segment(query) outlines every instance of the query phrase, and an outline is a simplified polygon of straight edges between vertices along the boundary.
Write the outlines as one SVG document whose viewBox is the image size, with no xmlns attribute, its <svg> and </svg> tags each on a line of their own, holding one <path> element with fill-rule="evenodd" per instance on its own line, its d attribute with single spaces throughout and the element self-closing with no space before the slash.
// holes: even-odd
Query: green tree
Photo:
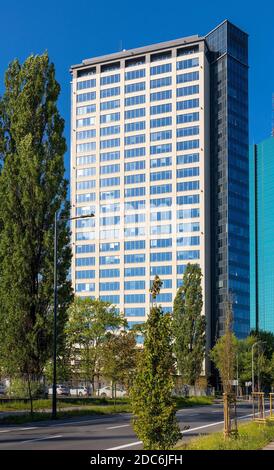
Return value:
<svg viewBox="0 0 274 470">
<path fill-rule="evenodd" d="M 203 302 L 201 281 L 202 277 L 201 269 L 198 264 L 192 264 L 188 263 L 183 278 L 183 284 L 178 290 L 174 300 L 172 329 L 174 338 L 174 353 L 177 360 L 178 371 L 189 385 L 194 385 L 202 372 L 203 362 L 205 355 L 206 336 L 205 335 L 206 322 L 205 317 L 202 313 Z"/>
<path fill-rule="evenodd" d="M 271 366 L 272 350 L 273 345 L 272 338 L 273 334 L 266 332 L 260 332 L 259 334 L 255 334 L 255 332 L 252 332 L 247 338 L 238 341 L 238 359 L 239 377 L 241 386 L 244 387 L 246 382 L 252 381 L 252 345 L 259 341 L 264 341 L 256 345 L 253 356 L 254 364 L 255 388 L 270 388 L 272 384 Z"/>
<path fill-rule="evenodd" d="M 65 330 L 67 337 L 67 348 L 70 359 L 74 364 L 74 376 L 83 379 L 87 382 L 91 382 L 94 390 L 95 378 L 99 378 L 101 374 L 102 362 L 102 348 L 110 332 L 117 332 L 121 327 L 126 325 L 126 321 L 121 316 L 117 314 L 116 308 L 109 303 L 98 299 L 82 299 L 77 296 L 68 311 L 69 318 Z"/>
<path fill-rule="evenodd" d="M 179 427 L 175 415 L 176 411 L 174 402 L 172 399 L 174 364 L 174 360 L 172 352 L 171 319 L 170 314 L 164 314 L 161 307 L 154 304 L 151 308 L 144 332 L 144 347 L 138 359 L 137 369 L 130 395 L 134 417 L 133 422 L 134 429 L 139 438 L 143 441 L 144 448 L 151 450 L 165 450 L 171 448 L 181 436 Z M 151 290 L 154 301 L 159 291 L 159 279 L 155 279 L 155 283 Z"/>
<path fill-rule="evenodd" d="M 136 347 L 135 333 L 131 331 L 122 331 L 117 334 L 109 333 L 106 341 L 103 345 L 102 352 L 102 375 L 112 381 L 114 398 L 116 398 L 116 384 L 123 385 L 128 391 L 132 382 L 136 367 L 137 352 Z"/>
<path fill-rule="evenodd" d="M 211 351 L 210 356 L 219 372 L 223 387 L 224 393 L 230 393 L 232 389 L 232 382 L 235 378 L 236 365 L 237 345 L 237 339 L 233 332 L 233 319 L 232 302 L 229 298 L 225 303 L 225 328 L 224 335 L 219 338 L 214 346 Z"/>
<path fill-rule="evenodd" d="M 60 87 L 55 78 L 54 66 L 46 53 L 39 56 L 31 56 L 21 65 L 17 59 L 9 65 L 5 78 L 5 92 L 0 101 L 0 158 L 2 162 L 0 181 L 0 346 L 1 360 L 5 367 L 5 372 L 11 376 L 21 376 L 27 379 L 31 396 L 30 382 L 41 375 L 46 362 L 52 354 L 53 298 L 53 267 L 54 217 L 57 210 L 64 217 L 69 216 L 69 204 L 67 200 L 67 182 L 64 176 L 64 154 L 67 146 L 63 135 L 64 123 L 57 109 L 57 101 L 60 91 Z M 71 260 L 70 235 L 66 222 L 62 221 L 59 225 L 58 276 L 58 343 L 60 352 L 64 343 L 63 329 L 66 319 L 66 311 L 72 297 L 72 290 L 68 275 Z"/>
</svg>

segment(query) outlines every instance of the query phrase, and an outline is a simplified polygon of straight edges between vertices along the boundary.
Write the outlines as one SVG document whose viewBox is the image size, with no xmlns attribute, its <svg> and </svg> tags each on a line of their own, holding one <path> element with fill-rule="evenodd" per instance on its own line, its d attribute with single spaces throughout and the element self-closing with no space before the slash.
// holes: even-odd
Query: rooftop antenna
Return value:
<svg viewBox="0 0 274 470">
<path fill-rule="evenodd" d="M 272 127 L 271 136 L 274 137 L 274 93 L 272 93 Z"/>
<path fill-rule="evenodd" d="M 121 38 L 119 41 L 119 52 L 121 52 L 123 48 L 123 42 Z"/>
</svg>

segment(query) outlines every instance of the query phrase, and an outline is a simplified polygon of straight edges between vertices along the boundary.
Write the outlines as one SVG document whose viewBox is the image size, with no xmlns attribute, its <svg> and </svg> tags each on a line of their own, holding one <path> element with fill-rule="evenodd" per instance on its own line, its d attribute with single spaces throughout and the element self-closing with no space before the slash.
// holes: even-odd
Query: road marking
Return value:
<svg viewBox="0 0 274 470">
<path fill-rule="evenodd" d="M 220 422 L 211 423 L 209 424 L 186 430 L 181 431 L 181 435 L 182 434 L 188 433 L 193 431 L 210 427 L 222 424 L 224 423 L 224 421 L 220 421 Z M 137 441 L 132 443 L 107 449 L 105 450 L 117 450 L 124 449 L 124 448 L 136 446 L 142 444 L 142 441 Z M 246 419 L 249 417 L 253 416 L 253 413 L 237 418 L 240 419 Z M 269 412 L 269 411 L 270 410 L 266 411 Z"/>
<path fill-rule="evenodd" d="M 116 429 L 121 428 L 128 427 L 131 425 L 129 424 L 124 424 L 126 425 L 122 425 L 105 428 L 108 430 Z"/>
<path fill-rule="evenodd" d="M 115 447 L 107 449 L 105 450 L 117 450 L 125 448 L 134 446 L 142 444 L 142 441 L 138 441 L 136 442 L 132 442 L 134 443 L 127 444 L 120 446 Z"/>
<path fill-rule="evenodd" d="M 31 430 L 38 429 L 38 427 L 27 427 L 25 428 L 15 428 L 3 430 L 0 430 L 0 433 L 7 433 L 16 431 L 20 431 Z"/>
<path fill-rule="evenodd" d="M 53 436 L 47 436 L 40 438 L 33 439 L 19 442 L 18 444 L 17 442 L 17 445 L 29 443 L 37 441 L 40 441 L 52 439 L 60 438 L 63 436 L 61 435 L 55 435 Z"/>
</svg>

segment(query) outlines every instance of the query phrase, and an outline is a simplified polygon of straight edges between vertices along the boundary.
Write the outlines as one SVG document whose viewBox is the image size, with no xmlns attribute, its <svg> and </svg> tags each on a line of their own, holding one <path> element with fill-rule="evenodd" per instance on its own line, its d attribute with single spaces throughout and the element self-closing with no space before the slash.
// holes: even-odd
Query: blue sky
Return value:
<svg viewBox="0 0 274 470">
<path fill-rule="evenodd" d="M 51 59 L 55 64 L 57 78 L 62 88 L 59 104 L 59 109 L 66 121 L 66 135 L 69 148 L 70 106 L 70 65 L 80 63 L 83 59 L 119 51 L 121 47 L 126 49 L 195 34 L 204 35 L 226 18 L 244 30 L 249 34 L 249 46 L 250 142 L 256 142 L 270 135 L 272 116 L 272 94 L 274 90 L 274 1 L 269 0 L 253 3 L 246 0 L 230 0 L 229 2 L 197 0 L 190 2 L 179 0 L 137 0 L 133 1 L 119 0 L 114 1 L 106 0 L 97 1 L 87 0 L 7 0 L 0 0 L 1 23 L 0 72 L 0 95 L 3 91 L 4 72 L 10 61 L 17 57 L 22 62 L 30 53 L 39 54 L 47 49 Z M 66 154 L 66 166 L 69 167 L 69 152 Z"/>
</svg>

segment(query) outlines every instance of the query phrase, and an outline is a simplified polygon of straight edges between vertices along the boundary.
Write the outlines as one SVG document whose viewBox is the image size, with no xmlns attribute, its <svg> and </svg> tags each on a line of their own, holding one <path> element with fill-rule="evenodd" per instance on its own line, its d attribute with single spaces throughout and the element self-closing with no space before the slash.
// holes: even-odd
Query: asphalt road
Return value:
<svg viewBox="0 0 274 470">
<path fill-rule="evenodd" d="M 45 422 L 14 426 L 0 425 L 0 450 L 116 450 L 123 449 L 133 450 L 142 449 L 142 444 L 137 438 L 133 430 L 130 422 L 131 418 L 131 414 L 121 414 L 104 417 L 86 417 L 55 422 Z M 197 435 L 206 434 L 222 429 L 223 425 L 223 412 L 222 403 L 209 406 L 195 407 L 183 409 L 177 412 L 177 416 L 184 439 L 188 439 Z M 241 403 L 238 407 L 238 420 L 247 420 L 251 419 L 252 413 L 252 405 L 248 403 Z M 190 429 L 183 429 L 188 425 Z"/>
</svg>

